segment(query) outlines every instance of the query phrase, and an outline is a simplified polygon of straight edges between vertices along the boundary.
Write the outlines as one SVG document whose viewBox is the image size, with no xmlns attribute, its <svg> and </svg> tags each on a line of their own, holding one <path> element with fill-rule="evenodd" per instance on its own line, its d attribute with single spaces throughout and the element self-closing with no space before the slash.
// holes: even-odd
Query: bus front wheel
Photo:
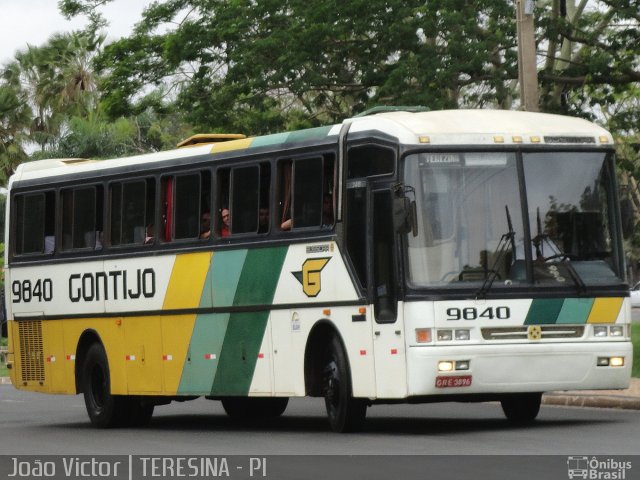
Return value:
<svg viewBox="0 0 640 480">
<path fill-rule="evenodd" d="M 352 387 L 346 355 L 339 339 L 334 335 L 328 345 L 323 372 L 323 389 L 325 400 L 325 404 L 330 425 L 333 431 L 340 433 L 357 431 L 362 428 L 366 416 L 367 400 L 354 398 L 352 394 Z"/>
<path fill-rule="evenodd" d="M 532 422 L 537 416 L 539 412 L 541 403 L 541 393 L 526 393 L 522 394 L 517 394 L 503 398 L 501 401 L 502 408 L 505 415 L 508 420 L 515 423 L 525 423 Z"/>
<path fill-rule="evenodd" d="M 82 389 L 86 407 L 91 423 L 95 426 L 101 428 L 108 428 L 116 426 L 120 423 L 127 410 L 127 397 L 112 395 L 110 389 L 110 373 L 106 353 L 103 346 L 99 343 L 94 343 L 88 349 L 82 369 Z"/>
</svg>

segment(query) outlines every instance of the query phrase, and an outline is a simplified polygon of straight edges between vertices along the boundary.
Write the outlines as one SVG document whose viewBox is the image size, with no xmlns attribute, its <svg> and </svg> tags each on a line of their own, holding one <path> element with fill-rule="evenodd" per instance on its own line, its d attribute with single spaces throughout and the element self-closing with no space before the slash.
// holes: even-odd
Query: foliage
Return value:
<svg viewBox="0 0 640 480">
<path fill-rule="evenodd" d="M 289 127 L 291 122 L 312 125 L 340 120 L 375 104 L 422 104 L 434 109 L 445 108 L 496 106 L 511 108 L 517 76 L 515 15 L 513 2 L 502 0 L 445 0 L 391 2 L 387 0 L 324 1 L 319 4 L 295 0 L 285 1 L 165 0 L 148 7 L 132 35 L 108 46 L 99 58 L 98 65 L 105 75 L 103 97 L 112 116 L 134 112 L 139 90 L 155 86 L 171 93 L 166 100 L 175 102 L 197 127 L 262 133 Z M 602 113 L 616 130 L 638 125 L 637 95 L 632 92 L 640 76 L 637 49 L 639 31 L 636 1 L 539 1 L 536 14 L 539 51 L 544 62 L 540 73 L 543 110 L 595 117 Z M 68 1 L 88 8 L 92 2 Z"/>
<path fill-rule="evenodd" d="M 38 144 L 42 151 L 55 147 L 66 126 L 66 119 L 73 115 L 85 115 L 95 108 L 97 100 L 96 91 L 96 83 L 91 66 L 93 55 L 103 41 L 103 37 L 91 37 L 85 34 L 77 32 L 70 34 L 54 34 L 45 45 L 38 47 L 29 46 L 26 50 L 16 53 L 15 60 L 5 68 L 2 76 L 5 84 L 19 93 L 20 98 L 31 108 L 32 115 L 28 130 L 30 140 Z"/>
<path fill-rule="evenodd" d="M 186 114 L 189 121 L 202 130 L 242 131 L 257 134 L 334 122 L 377 104 L 422 104 L 434 108 L 455 108 L 463 104 L 478 106 L 494 103 L 507 108 L 510 104 L 509 84 L 517 74 L 514 51 L 515 25 L 512 5 L 502 0 L 421 2 L 417 1 L 391 2 L 384 0 L 325 1 L 319 4 L 297 0 L 284 2 L 266 1 L 175 0 L 155 3 L 147 9 L 133 34 L 106 47 L 96 64 L 104 75 L 103 98 L 112 117 L 135 112 L 137 93 L 143 88 L 156 87 L 171 93 L 167 98 Z"/>
<path fill-rule="evenodd" d="M 24 100 L 19 91 L 9 86 L 0 84 L 0 183 L 5 184 L 15 167 L 27 158 L 22 146 L 31 116 L 31 112 Z"/>
<path fill-rule="evenodd" d="M 66 133 L 60 138 L 57 149 L 46 152 L 46 158 L 88 158 L 101 159 L 119 157 L 174 148 L 177 143 L 184 138 L 191 135 L 191 131 L 184 127 L 178 116 L 167 115 L 161 116 L 152 112 L 145 112 L 134 117 L 126 118 L 121 117 L 110 121 L 99 109 L 84 117 L 74 116 L 69 119 Z M 39 155 L 33 155 L 34 160 Z"/>
<path fill-rule="evenodd" d="M 637 96 L 640 79 L 640 63 L 638 53 L 640 38 L 640 6 L 637 0 L 613 0 L 597 1 L 556 0 L 537 3 L 543 5 L 537 12 L 540 37 L 539 44 L 544 53 L 545 64 L 539 74 L 542 90 L 542 105 L 544 110 L 597 118 L 599 113 L 603 114 L 611 130 L 622 133 L 630 129 L 637 132 L 640 121 Z"/>
</svg>

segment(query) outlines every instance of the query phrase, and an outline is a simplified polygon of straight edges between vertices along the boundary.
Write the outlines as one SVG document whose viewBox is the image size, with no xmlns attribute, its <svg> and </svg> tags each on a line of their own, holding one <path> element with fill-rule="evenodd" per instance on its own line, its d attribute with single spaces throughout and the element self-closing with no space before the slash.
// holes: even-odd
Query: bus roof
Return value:
<svg viewBox="0 0 640 480">
<path fill-rule="evenodd" d="M 350 123 L 350 134 L 377 132 L 396 138 L 402 145 L 474 145 L 563 144 L 601 146 L 613 146 L 613 138 L 605 129 L 583 119 L 533 112 L 494 110 L 445 110 L 441 111 L 390 111 L 347 119 L 343 123 Z M 100 161 L 77 159 L 51 159 L 22 163 L 17 169 L 10 182 L 52 177 L 94 171 L 102 171 L 138 165 L 143 168 L 159 162 L 191 159 L 219 153 L 288 144 L 316 141 L 320 143 L 336 141 L 342 124 L 256 137 L 231 139 L 227 136 L 220 135 L 222 141 L 154 153 Z"/>
<path fill-rule="evenodd" d="M 613 145 L 613 139 L 609 132 L 600 126 L 583 119 L 544 113 L 500 110 L 466 110 L 462 109 L 424 112 L 388 112 L 346 120 L 354 123 L 350 131 L 382 130 L 396 137 L 404 144 L 473 145 L 513 144 L 604 144 Z"/>
</svg>

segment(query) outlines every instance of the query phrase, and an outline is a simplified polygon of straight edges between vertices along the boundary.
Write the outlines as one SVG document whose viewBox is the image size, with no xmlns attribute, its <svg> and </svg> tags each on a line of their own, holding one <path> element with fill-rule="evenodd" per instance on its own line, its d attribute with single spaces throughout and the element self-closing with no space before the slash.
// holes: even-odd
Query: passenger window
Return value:
<svg viewBox="0 0 640 480">
<path fill-rule="evenodd" d="M 297 160 L 294 165 L 293 200 L 292 204 L 293 210 L 293 224 L 297 228 L 312 227 L 319 226 L 321 221 L 322 205 L 322 158 L 312 158 L 310 159 Z"/>
<path fill-rule="evenodd" d="M 243 233 L 257 232 L 258 226 L 259 193 L 260 187 L 259 166 L 250 166 L 248 167 L 240 167 L 232 169 L 231 180 L 231 187 L 232 199 L 229 212 L 231 216 L 230 225 L 232 234 Z"/>
<path fill-rule="evenodd" d="M 154 242 L 156 233 L 154 222 L 155 202 L 155 183 L 153 179 L 146 179 L 112 184 L 110 193 L 111 211 L 111 244 L 115 246 L 126 245 L 135 245 L 150 244 Z"/>
<path fill-rule="evenodd" d="M 209 172 L 202 172 L 192 173 L 163 178 L 162 200 L 164 209 L 162 216 L 164 230 L 163 235 L 163 241 L 204 238 L 208 238 L 209 226 L 204 223 L 204 217 L 210 215 L 211 184 Z"/>
<path fill-rule="evenodd" d="M 279 165 L 279 185 L 280 229 L 285 230 L 314 227 L 328 228 L 334 224 L 334 191 L 333 187 L 334 177 L 334 160 L 332 155 L 325 156 L 281 161 Z"/>
<path fill-rule="evenodd" d="M 66 189 L 61 191 L 62 209 L 62 251 L 77 249 L 102 249 L 102 186 L 93 187 Z"/>
<path fill-rule="evenodd" d="M 217 187 L 218 191 L 216 229 L 218 236 L 225 237 L 231 234 L 254 233 L 266 233 L 269 229 L 269 207 L 271 172 L 271 166 L 267 161 L 256 165 L 219 169 L 218 174 L 218 182 Z"/>
<path fill-rule="evenodd" d="M 44 193 L 26 194 L 16 196 L 15 235 L 15 254 L 19 255 L 48 253 L 53 253 L 55 246 L 55 192 L 42 192 Z"/>
<path fill-rule="evenodd" d="M 393 149 L 374 145 L 364 145 L 350 148 L 348 151 L 347 174 L 348 179 L 360 178 L 378 175 L 390 174 L 394 172 L 395 160 L 395 153 Z"/>
</svg>

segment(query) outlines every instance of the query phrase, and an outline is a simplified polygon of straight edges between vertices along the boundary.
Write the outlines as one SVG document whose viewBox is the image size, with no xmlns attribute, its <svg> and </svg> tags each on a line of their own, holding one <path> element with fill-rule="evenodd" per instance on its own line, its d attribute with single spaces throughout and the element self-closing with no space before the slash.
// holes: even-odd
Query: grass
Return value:
<svg viewBox="0 0 640 480">
<path fill-rule="evenodd" d="M 633 361 L 632 376 L 639 378 L 640 376 L 640 323 L 635 322 L 632 326 L 632 331 L 633 355 Z"/>
</svg>

